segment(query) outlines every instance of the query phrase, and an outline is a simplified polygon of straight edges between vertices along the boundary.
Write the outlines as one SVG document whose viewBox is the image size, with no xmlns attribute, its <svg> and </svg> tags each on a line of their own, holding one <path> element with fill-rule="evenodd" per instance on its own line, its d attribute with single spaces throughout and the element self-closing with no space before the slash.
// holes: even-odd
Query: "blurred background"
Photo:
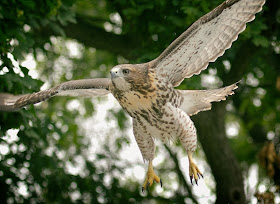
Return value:
<svg viewBox="0 0 280 204">
<path fill-rule="evenodd" d="M 232 47 L 221 57 L 198 76 L 187 79 L 180 85 L 179 89 L 208 89 L 221 87 L 241 80 L 234 96 L 229 97 L 227 101 L 214 104 L 211 111 L 204 112 L 192 117 L 198 130 L 199 144 L 194 157 L 205 178 L 199 181 L 199 186 L 192 186 L 189 180 L 187 155 L 177 140 L 166 145 L 156 140 L 157 147 L 153 168 L 163 181 L 163 188 L 158 184 L 154 184 L 148 193 L 142 194 L 141 187 L 144 181 L 147 165 L 143 160 L 132 133 L 131 120 L 118 104 L 112 96 L 99 98 L 54 97 L 48 101 L 11 113 L 0 112 L 0 203 L 171 203 L 242 203 L 246 200 L 250 203 L 279 203 L 280 167 L 279 147 L 280 121 L 280 0 L 267 0 L 263 10 L 239 37 Z M 194 21 L 220 4 L 223 0 L 183 0 L 40 0 L 0 0 L 0 92 L 23 94 L 46 89 L 68 80 L 102 77 L 109 77 L 109 71 L 114 65 L 122 63 L 141 63 L 154 59 L 177 37 L 191 25 Z"/>
</svg>

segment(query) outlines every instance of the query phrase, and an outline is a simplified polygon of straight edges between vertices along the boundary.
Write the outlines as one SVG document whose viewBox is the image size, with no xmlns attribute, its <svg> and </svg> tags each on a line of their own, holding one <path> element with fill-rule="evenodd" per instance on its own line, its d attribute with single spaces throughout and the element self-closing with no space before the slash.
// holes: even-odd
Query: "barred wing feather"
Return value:
<svg viewBox="0 0 280 204">
<path fill-rule="evenodd" d="M 223 55 L 226 49 L 230 48 L 233 42 L 238 38 L 238 34 L 245 30 L 247 22 L 254 20 L 256 13 L 262 10 L 265 0 L 227 0 L 209 13 L 203 16 L 191 26 L 172 43 L 169 46 L 158 58 L 150 62 L 150 67 L 157 70 L 156 71 L 159 77 L 166 78 L 175 86 L 178 86 L 184 78 L 188 78 L 196 74 L 198 74 L 208 66 L 209 62 L 214 62 L 218 57 Z"/>
<path fill-rule="evenodd" d="M 0 111 L 15 111 L 27 105 L 34 104 L 44 101 L 56 95 L 61 96 L 101 96 L 110 93 L 109 88 L 112 80 L 105 78 L 100 78 L 98 79 L 93 79 L 75 80 L 66 82 L 59 85 L 53 88 L 47 90 L 36 92 L 31 94 L 19 95 L 15 95 L 4 93 L 0 93 Z"/>
</svg>

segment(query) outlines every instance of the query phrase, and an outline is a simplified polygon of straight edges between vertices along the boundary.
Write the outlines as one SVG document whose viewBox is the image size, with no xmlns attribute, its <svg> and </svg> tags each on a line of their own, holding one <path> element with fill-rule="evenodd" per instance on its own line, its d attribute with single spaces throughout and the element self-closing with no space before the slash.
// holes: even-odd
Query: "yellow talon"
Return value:
<svg viewBox="0 0 280 204">
<path fill-rule="evenodd" d="M 197 182 L 201 175 L 202 179 L 203 177 L 203 176 L 201 172 L 195 163 L 193 162 L 192 157 L 192 153 L 190 152 L 188 152 L 189 164 L 189 174 L 191 182 L 193 185 L 192 180 L 194 178 L 196 184 L 198 185 L 198 183 Z"/>
<path fill-rule="evenodd" d="M 149 189 L 150 186 L 152 186 L 154 180 L 157 183 L 161 183 L 161 188 L 162 186 L 162 182 L 160 178 L 155 174 L 153 170 L 152 161 L 149 161 L 149 165 L 145 181 L 142 187 L 142 191 L 144 194 L 144 191 Z"/>
</svg>

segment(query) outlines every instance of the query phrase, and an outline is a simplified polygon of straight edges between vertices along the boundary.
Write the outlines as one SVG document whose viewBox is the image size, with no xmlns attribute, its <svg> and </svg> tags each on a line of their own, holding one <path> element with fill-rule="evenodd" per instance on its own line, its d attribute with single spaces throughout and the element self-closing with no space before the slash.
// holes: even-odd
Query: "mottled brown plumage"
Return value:
<svg viewBox="0 0 280 204">
<path fill-rule="evenodd" d="M 192 158 L 192 154 L 196 148 L 197 138 L 195 126 L 189 117 L 202 111 L 211 109 L 211 102 L 225 100 L 226 96 L 234 94 L 233 90 L 237 88 L 236 83 L 223 88 L 212 90 L 182 90 L 174 89 L 174 87 L 179 85 L 184 78 L 188 78 L 199 73 L 207 67 L 209 63 L 214 61 L 226 51 L 237 38 L 239 33 L 245 29 L 246 23 L 251 21 L 255 18 L 255 14 L 261 10 L 265 0 L 227 0 L 212 11 L 202 17 L 191 26 L 186 31 L 167 47 L 159 57 L 147 63 L 139 64 L 126 64 L 114 66 L 111 71 L 111 79 L 93 79 L 72 81 L 61 84 L 51 89 L 23 96 L 14 96 L 10 94 L 0 94 L 0 111 L 14 111 L 26 105 L 36 103 L 48 99 L 53 96 L 58 95 L 91 96 L 100 96 L 111 92 L 126 112 L 132 117 L 133 123 L 133 131 L 144 160 L 149 161 L 149 165 L 146 179 L 142 188 L 142 192 L 149 187 L 154 181 L 162 183 L 158 176 L 156 176 L 153 170 L 152 163 L 155 151 L 154 139 L 158 138 L 165 142 L 173 138 L 178 138 L 187 152 L 189 160 L 189 174 L 192 181 L 194 177 L 196 184 L 198 179 L 202 175 Z"/>
</svg>

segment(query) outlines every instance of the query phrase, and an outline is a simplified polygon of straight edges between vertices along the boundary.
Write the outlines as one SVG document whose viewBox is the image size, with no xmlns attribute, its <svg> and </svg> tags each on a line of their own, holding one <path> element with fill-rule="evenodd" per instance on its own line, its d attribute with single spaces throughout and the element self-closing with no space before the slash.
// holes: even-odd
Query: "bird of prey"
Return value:
<svg viewBox="0 0 280 204">
<path fill-rule="evenodd" d="M 11 95 L 6 93 L 0 94 L 0 111 L 15 111 L 27 105 L 37 103 L 48 99 L 54 96 L 63 96 L 67 95 L 76 96 L 98 96 L 111 93 L 115 97 L 122 107 L 132 118 L 134 135 L 143 157 L 143 159 L 149 162 L 146 178 L 142 187 L 142 191 L 146 190 L 152 185 L 154 181 L 162 184 L 161 180 L 154 172 L 152 163 L 155 155 L 155 146 L 154 141 L 156 138 L 165 142 L 173 138 L 178 138 L 185 149 L 189 160 L 189 175 L 192 184 L 194 179 L 197 185 L 198 178 L 202 177 L 202 173 L 194 162 L 192 155 L 196 148 L 197 142 L 197 136 L 196 129 L 190 117 L 198 112 L 211 109 L 211 102 L 217 102 L 226 99 L 226 96 L 234 94 L 233 90 L 237 88 L 236 83 L 226 87 L 212 90 L 183 90 L 175 89 L 185 78 L 189 78 L 207 68 L 209 62 L 213 62 L 227 50 L 237 38 L 239 33 L 245 30 L 246 23 L 251 21 L 255 18 L 255 14 L 261 10 L 266 0 L 227 0 L 211 11 L 200 18 L 194 23 L 182 34 L 165 49 L 157 58 L 149 62 L 140 64 L 123 64 L 113 67 L 110 72 L 111 78 L 106 78 L 75 80 L 63 83 L 53 88 L 35 93 L 18 96 Z"/>
</svg>

